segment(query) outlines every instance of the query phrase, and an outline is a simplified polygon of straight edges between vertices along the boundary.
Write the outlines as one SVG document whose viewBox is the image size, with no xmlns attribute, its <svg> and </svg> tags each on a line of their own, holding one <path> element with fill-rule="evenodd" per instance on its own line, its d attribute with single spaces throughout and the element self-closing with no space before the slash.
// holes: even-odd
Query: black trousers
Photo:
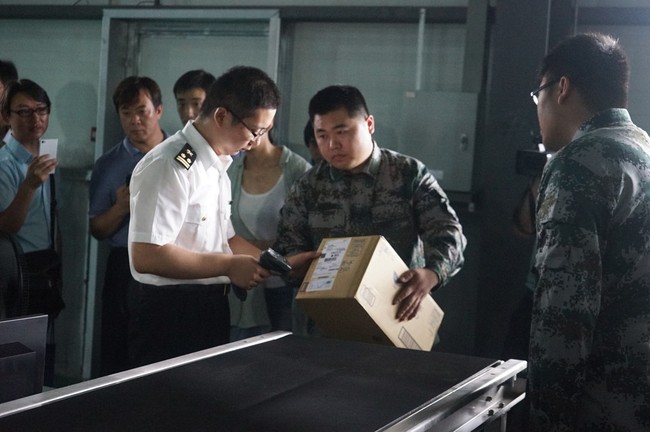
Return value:
<svg viewBox="0 0 650 432">
<path fill-rule="evenodd" d="M 128 248 L 117 247 L 111 249 L 108 258 L 102 296 L 101 345 L 100 366 L 100 374 L 105 375 L 119 372 L 129 368 L 128 351 L 128 334 L 130 314 L 128 304 L 128 293 L 140 284 L 132 277 L 129 266 Z"/>
<path fill-rule="evenodd" d="M 155 286 L 140 284 L 131 294 L 130 303 L 132 307 L 129 336 L 129 358 L 131 367 L 140 366 L 224 344 L 229 342 L 230 315 L 227 294 L 228 285 L 183 285 Z"/>
<path fill-rule="evenodd" d="M 65 306 L 62 295 L 62 268 L 60 256 L 52 249 L 46 249 L 23 254 L 27 271 L 24 277 L 25 290 L 29 293 L 27 305 L 27 314 L 48 314 L 48 320 L 44 371 L 44 386 L 54 387 L 56 343 L 55 345 L 55 330 L 54 321 Z M 21 311 L 20 315 L 25 314 Z"/>
</svg>

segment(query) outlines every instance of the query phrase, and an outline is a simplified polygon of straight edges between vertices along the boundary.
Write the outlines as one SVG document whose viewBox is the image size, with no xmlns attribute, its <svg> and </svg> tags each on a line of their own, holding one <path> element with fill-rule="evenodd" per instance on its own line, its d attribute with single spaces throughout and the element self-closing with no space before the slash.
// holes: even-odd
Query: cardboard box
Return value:
<svg viewBox="0 0 650 432">
<path fill-rule="evenodd" d="M 415 318 L 409 321 L 400 322 L 396 319 L 397 305 L 392 305 L 392 301 L 400 287 L 396 280 L 408 267 L 383 236 L 365 236 L 361 237 L 329 238 L 323 239 L 319 249 L 324 255 L 312 263 L 295 299 L 304 310 L 329 337 L 366 342 L 393 345 L 404 348 L 430 351 L 444 315 L 443 311 L 430 296 L 425 297 Z"/>
</svg>

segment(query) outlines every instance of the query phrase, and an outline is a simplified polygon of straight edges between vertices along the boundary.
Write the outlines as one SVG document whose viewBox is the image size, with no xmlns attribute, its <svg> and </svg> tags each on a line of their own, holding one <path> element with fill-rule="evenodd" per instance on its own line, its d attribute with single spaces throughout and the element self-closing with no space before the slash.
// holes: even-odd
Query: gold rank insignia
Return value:
<svg viewBox="0 0 650 432">
<path fill-rule="evenodd" d="M 196 158 L 196 155 L 194 150 L 187 142 L 177 155 L 176 154 L 175 160 L 180 164 L 187 170 L 189 170 Z"/>
</svg>

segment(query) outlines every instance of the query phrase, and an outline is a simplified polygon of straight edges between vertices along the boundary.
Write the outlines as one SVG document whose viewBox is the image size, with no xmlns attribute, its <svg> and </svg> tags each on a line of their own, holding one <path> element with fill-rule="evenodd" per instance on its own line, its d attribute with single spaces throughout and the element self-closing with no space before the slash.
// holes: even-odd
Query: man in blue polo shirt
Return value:
<svg viewBox="0 0 650 432">
<path fill-rule="evenodd" d="M 102 325 L 100 373 L 103 375 L 118 372 L 129 368 L 127 343 L 129 315 L 127 305 L 127 295 L 129 288 L 138 283 L 133 279 L 129 267 L 127 243 L 130 214 L 129 205 L 129 180 L 134 167 L 146 153 L 165 139 L 166 135 L 161 129 L 159 122 L 163 111 L 161 90 L 155 81 L 147 77 L 129 76 L 119 83 L 113 94 L 113 102 L 126 137 L 95 162 L 90 185 L 89 223 L 91 234 L 99 240 L 107 239 L 111 248 L 107 264 L 102 299 Z"/>
<path fill-rule="evenodd" d="M 64 306 L 61 296 L 61 271 L 54 219 L 54 186 L 51 174 L 58 162 L 46 154 L 40 155 L 40 140 L 48 128 L 51 103 L 46 91 L 39 84 L 27 79 L 13 81 L 5 91 L 6 99 L 2 109 L 2 117 L 11 129 L 6 145 L 0 149 L 0 230 L 15 235 L 24 252 L 27 266 L 26 282 L 30 293 L 27 313 L 47 313 L 49 317 L 48 326 L 49 330 L 44 383 L 52 386 L 54 362 L 53 321 Z"/>
</svg>

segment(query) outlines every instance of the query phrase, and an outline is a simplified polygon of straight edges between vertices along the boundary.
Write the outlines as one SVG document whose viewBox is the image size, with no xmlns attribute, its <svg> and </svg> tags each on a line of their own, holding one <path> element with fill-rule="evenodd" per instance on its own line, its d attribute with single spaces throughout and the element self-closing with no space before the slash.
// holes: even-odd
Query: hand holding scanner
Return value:
<svg viewBox="0 0 650 432">
<path fill-rule="evenodd" d="M 264 268 L 272 272 L 276 273 L 280 275 L 285 275 L 292 269 L 291 265 L 287 262 L 286 258 L 270 248 L 268 248 L 261 253 L 259 261 L 259 265 Z"/>
</svg>

